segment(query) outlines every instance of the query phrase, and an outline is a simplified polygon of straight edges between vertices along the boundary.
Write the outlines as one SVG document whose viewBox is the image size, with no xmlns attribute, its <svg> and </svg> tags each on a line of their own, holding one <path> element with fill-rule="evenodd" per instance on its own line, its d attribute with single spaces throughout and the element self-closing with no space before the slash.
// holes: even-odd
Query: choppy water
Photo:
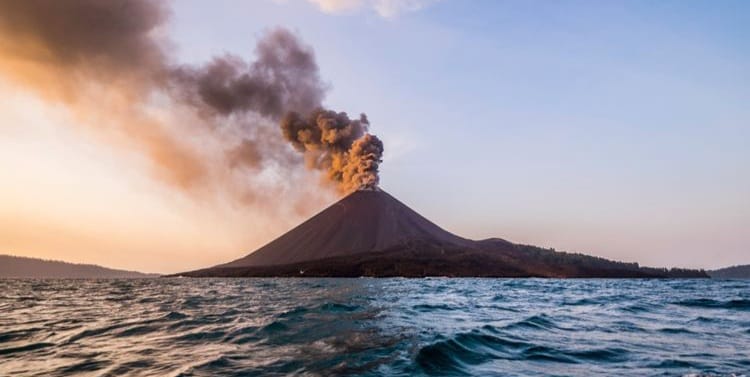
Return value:
<svg viewBox="0 0 750 377">
<path fill-rule="evenodd" d="M 667 280 L 420 279 L 157 279 L 153 280 L 0 280 L 0 375 L 16 376 L 121 375 L 157 376 L 373 375 L 627 375 L 750 374 L 750 281 Z"/>
</svg>

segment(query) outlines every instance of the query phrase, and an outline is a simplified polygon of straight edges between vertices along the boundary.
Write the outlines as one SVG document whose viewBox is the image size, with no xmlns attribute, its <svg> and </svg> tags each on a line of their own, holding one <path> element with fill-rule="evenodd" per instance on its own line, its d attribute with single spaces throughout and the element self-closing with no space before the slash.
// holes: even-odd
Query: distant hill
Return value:
<svg viewBox="0 0 750 377">
<path fill-rule="evenodd" d="M 750 265 L 739 265 L 737 266 L 733 266 L 711 271 L 708 271 L 708 273 L 711 278 L 724 279 L 750 279 Z"/>
<path fill-rule="evenodd" d="M 150 278 L 159 276 L 155 274 L 147 274 L 133 271 L 117 270 L 89 264 L 76 264 L 59 261 L 55 261 L 7 255 L 0 255 L 0 278 Z"/>
<path fill-rule="evenodd" d="M 288 232 L 249 255 L 225 264 L 177 275 L 200 277 L 351 277 L 365 276 L 378 277 L 414 277 L 437 276 L 464 277 L 538 277 L 561 278 L 708 278 L 704 271 L 679 269 L 647 268 L 634 263 L 623 263 L 580 254 L 566 253 L 532 246 L 515 244 L 501 239 L 471 240 L 454 235 L 431 222 L 384 191 L 376 188 L 354 192 Z"/>
</svg>

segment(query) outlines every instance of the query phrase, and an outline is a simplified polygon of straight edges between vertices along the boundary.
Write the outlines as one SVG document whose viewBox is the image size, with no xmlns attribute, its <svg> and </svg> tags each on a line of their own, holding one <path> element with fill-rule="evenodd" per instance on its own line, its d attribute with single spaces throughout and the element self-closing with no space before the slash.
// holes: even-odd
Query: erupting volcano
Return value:
<svg viewBox="0 0 750 377">
<path fill-rule="evenodd" d="M 644 268 L 635 263 L 622 263 L 585 255 L 560 252 L 526 245 L 520 245 L 496 238 L 478 241 L 462 238 L 439 227 L 376 186 L 366 186 L 351 193 L 339 201 L 268 244 L 240 259 L 210 268 L 179 274 L 185 276 L 203 277 L 220 276 L 228 277 L 261 276 L 339 277 L 371 276 L 376 277 L 402 276 L 407 277 L 441 276 L 464 277 L 707 277 L 703 271 L 671 269 Z"/>
</svg>

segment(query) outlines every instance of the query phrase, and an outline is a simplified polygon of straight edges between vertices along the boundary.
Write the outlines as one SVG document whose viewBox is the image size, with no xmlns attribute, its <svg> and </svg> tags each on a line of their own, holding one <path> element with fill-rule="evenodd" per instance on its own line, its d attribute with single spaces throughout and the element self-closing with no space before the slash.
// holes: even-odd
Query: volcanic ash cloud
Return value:
<svg viewBox="0 0 750 377">
<path fill-rule="evenodd" d="M 162 33 L 170 12 L 164 2 L 147 0 L 109 1 L 87 0 L 25 0 L 0 2 L 0 74 L 36 92 L 46 100 L 67 105 L 94 129 L 108 135 L 104 139 L 147 156 L 153 163 L 157 177 L 183 190 L 194 192 L 207 187 L 228 190 L 232 196 L 253 200 L 270 192 L 278 195 L 279 189 L 298 189 L 293 181 L 301 175 L 296 171 L 303 166 L 324 172 L 324 177 L 343 193 L 358 189 L 375 187 L 378 183 L 378 167 L 382 160 L 383 143 L 368 132 L 369 122 L 364 115 L 352 120 L 346 114 L 324 109 L 322 105 L 327 87 L 321 79 L 313 50 L 289 30 L 278 28 L 266 32 L 255 46 L 254 59 L 249 60 L 230 54 L 215 57 L 201 66 L 177 63 L 167 46 L 171 43 Z"/>
</svg>

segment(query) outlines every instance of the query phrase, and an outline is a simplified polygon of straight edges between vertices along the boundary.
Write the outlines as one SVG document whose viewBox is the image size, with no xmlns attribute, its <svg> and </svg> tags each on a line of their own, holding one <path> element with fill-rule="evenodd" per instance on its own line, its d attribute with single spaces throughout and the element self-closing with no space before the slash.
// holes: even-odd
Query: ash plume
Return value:
<svg viewBox="0 0 750 377">
<path fill-rule="evenodd" d="M 295 35 L 284 29 L 276 29 L 260 40 L 256 47 L 257 60 L 250 63 L 235 55 L 216 57 L 209 63 L 201 67 L 182 66 L 173 70 L 170 84 L 178 96 L 209 114 L 226 116 L 251 111 L 276 120 L 288 111 L 310 111 L 319 106 L 324 96 L 325 87 L 320 80 L 318 70 L 313 51 L 309 47 L 302 45 Z"/>
<path fill-rule="evenodd" d="M 151 160 L 158 178 L 187 191 L 224 190 L 244 201 L 252 201 L 269 193 L 277 194 L 298 187 L 291 182 L 305 166 L 319 170 L 343 192 L 377 185 L 383 146 L 378 138 L 367 133 L 369 123 L 365 115 L 351 121 L 345 114 L 323 109 L 322 104 L 327 87 L 321 79 L 313 50 L 289 30 L 278 28 L 266 32 L 256 44 L 254 59 L 248 60 L 232 54 L 215 57 L 203 65 L 187 65 L 174 61 L 170 42 L 162 33 L 170 12 L 164 2 L 147 0 L 26 0 L 0 2 L 0 74 L 35 91 L 44 99 L 69 106 L 81 121 L 124 148 L 141 152 Z"/>
<path fill-rule="evenodd" d="M 289 112 L 280 123 L 285 138 L 299 151 L 305 154 L 309 166 L 326 171 L 328 179 L 338 184 L 340 192 L 348 192 L 362 188 L 372 189 L 379 184 L 378 169 L 379 165 L 382 161 L 383 143 L 375 136 L 367 133 L 369 122 L 365 114 L 361 114 L 359 119 L 350 119 L 345 112 L 338 113 L 320 108 L 314 111 L 305 118 L 296 112 Z"/>
<path fill-rule="evenodd" d="M 161 1 L 108 1 L 86 0 L 56 1 L 50 0 L 29 0 L 25 1 L 0 1 L 0 44 L 4 60 L 14 60 L 30 70 L 36 68 L 36 72 L 19 72 L 27 76 L 33 73 L 41 73 L 45 70 L 54 69 L 59 73 L 68 72 L 59 79 L 83 78 L 103 77 L 113 75 L 119 78 L 126 74 L 145 73 L 154 74 L 162 69 L 167 57 L 161 41 L 157 35 L 157 29 L 168 18 L 168 11 Z"/>
</svg>

